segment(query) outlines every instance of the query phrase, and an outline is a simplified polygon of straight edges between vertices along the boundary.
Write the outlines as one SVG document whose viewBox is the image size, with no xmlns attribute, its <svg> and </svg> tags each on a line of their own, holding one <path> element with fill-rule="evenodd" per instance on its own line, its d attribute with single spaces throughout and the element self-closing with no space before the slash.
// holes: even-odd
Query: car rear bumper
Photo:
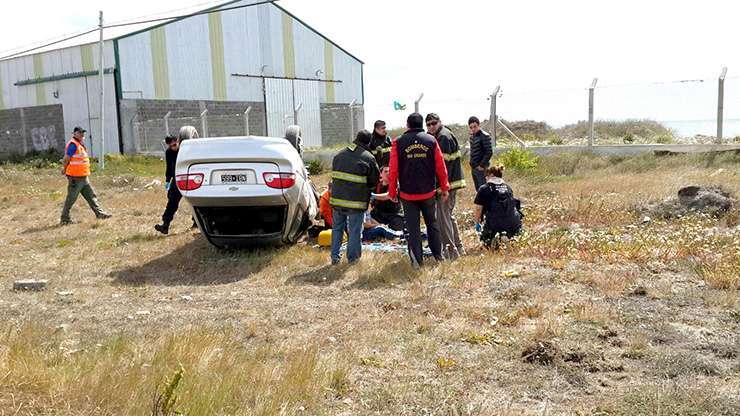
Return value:
<svg viewBox="0 0 740 416">
<path fill-rule="evenodd" d="M 210 241 L 218 246 L 249 244 L 274 244 L 283 241 L 286 223 L 287 205 L 261 206 L 226 206 L 193 206 L 201 230 Z"/>
</svg>

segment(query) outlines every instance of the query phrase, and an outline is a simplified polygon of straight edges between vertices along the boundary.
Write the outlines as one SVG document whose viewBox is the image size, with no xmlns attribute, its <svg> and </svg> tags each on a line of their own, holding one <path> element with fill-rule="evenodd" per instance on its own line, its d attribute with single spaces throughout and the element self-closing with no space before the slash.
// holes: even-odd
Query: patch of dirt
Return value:
<svg viewBox="0 0 740 416">
<path fill-rule="evenodd" d="M 563 357 L 558 347 L 553 343 L 549 341 L 538 341 L 526 347 L 522 353 L 521 356 L 525 362 L 533 364 L 550 365 L 554 363 L 558 359 Z"/>
<path fill-rule="evenodd" d="M 645 212 L 656 217 L 667 219 L 683 217 L 691 213 L 705 213 L 714 216 L 719 217 L 728 212 L 736 201 L 731 193 L 717 186 L 698 186 L 694 185 L 680 188 L 676 196 L 669 198 L 659 203 L 649 205 L 645 208 Z"/>
</svg>

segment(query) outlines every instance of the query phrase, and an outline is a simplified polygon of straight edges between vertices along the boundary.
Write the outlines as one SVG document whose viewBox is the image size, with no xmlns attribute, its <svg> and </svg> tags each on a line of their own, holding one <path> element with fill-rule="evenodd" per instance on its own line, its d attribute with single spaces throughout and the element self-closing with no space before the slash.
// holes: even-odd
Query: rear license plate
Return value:
<svg viewBox="0 0 740 416">
<path fill-rule="evenodd" d="M 224 183 L 246 183 L 250 182 L 250 176 L 246 174 L 222 174 L 221 177 L 221 182 Z"/>
</svg>

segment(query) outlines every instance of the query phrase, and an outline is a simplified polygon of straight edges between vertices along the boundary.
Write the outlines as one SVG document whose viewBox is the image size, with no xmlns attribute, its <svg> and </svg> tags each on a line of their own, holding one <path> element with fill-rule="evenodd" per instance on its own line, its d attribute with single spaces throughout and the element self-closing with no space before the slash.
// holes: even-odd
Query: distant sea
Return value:
<svg viewBox="0 0 740 416">
<path fill-rule="evenodd" d="M 675 131 L 679 137 L 692 137 L 698 134 L 709 136 L 716 136 L 717 126 L 716 120 L 681 120 L 679 121 L 659 121 L 665 126 Z M 740 135 L 740 119 L 725 119 L 723 125 L 723 134 L 724 138 L 733 138 Z"/>
</svg>

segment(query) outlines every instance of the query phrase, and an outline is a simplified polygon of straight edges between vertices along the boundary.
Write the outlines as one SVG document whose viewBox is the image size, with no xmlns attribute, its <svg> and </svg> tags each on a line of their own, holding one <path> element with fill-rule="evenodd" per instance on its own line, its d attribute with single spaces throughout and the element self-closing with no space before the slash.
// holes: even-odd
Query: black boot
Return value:
<svg viewBox="0 0 740 416">
<path fill-rule="evenodd" d="M 162 224 L 158 224 L 154 226 L 155 230 L 156 230 L 162 234 L 167 235 L 169 232 L 169 225 L 168 223 L 164 223 Z"/>
</svg>

